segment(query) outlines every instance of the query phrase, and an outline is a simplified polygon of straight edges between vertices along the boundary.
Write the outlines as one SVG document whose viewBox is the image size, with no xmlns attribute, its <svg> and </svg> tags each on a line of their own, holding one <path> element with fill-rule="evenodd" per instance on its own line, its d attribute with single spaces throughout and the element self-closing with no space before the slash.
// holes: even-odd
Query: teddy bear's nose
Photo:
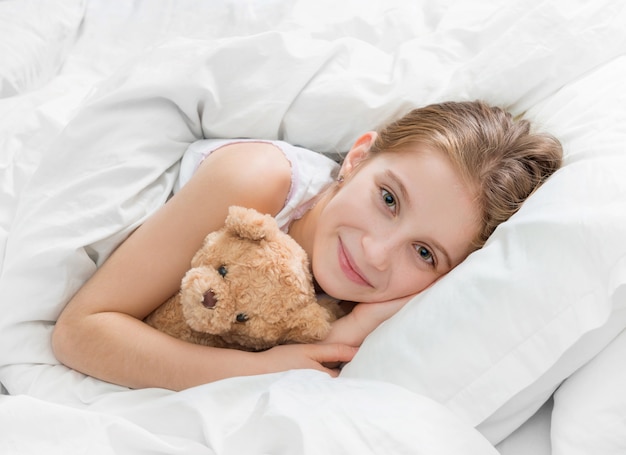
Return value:
<svg viewBox="0 0 626 455">
<path fill-rule="evenodd" d="M 214 294 L 211 290 L 209 290 L 204 294 L 202 303 L 204 307 L 208 308 L 209 309 L 213 309 L 216 305 L 217 301 Z"/>
</svg>

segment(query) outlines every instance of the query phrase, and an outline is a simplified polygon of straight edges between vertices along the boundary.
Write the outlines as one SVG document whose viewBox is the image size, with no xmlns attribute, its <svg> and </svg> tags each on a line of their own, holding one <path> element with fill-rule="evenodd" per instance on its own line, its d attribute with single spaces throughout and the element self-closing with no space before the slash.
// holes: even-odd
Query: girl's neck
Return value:
<svg viewBox="0 0 626 455">
<path fill-rule="evenodd" d="M 321 212 L 326 204 L 328 196 L 328 192 L 323 192 L 314 199 L 310 205 L 309 209 L 304 212 L 301 217 L 292 221 L 289 227 L 288 234 L 305 250 L 310 261 L 312 260 L 313 248 L 315 233 L 318 219 Z"/>
</svg>

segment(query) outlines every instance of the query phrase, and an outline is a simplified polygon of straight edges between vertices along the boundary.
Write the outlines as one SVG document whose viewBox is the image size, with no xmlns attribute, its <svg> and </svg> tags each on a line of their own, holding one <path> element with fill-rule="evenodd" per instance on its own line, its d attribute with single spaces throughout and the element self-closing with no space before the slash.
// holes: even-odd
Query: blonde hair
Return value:
<svg viewBox="0 0 626 455">
<path fill-rule="evenodd" d="M 562 148 L 560 142 L 550 134 L 531 132 L 531 123 L 523 119 L 514 119 L 510 113 L 498 107 L 491 106 L 481 101 L 467 102 L 449 102 L 434 104 L 414 110 L 380 130 L 370 150 L 372 155 L 404 148 L 408 145 L 418 143 L 442 152 L 447 155 L 463 179 L 474 192 L 482 214 L 481 229 L 473 244 L 480 249 L 499 224 L 510 218 L 539 186 L 562 165 Z"/>
</svg>

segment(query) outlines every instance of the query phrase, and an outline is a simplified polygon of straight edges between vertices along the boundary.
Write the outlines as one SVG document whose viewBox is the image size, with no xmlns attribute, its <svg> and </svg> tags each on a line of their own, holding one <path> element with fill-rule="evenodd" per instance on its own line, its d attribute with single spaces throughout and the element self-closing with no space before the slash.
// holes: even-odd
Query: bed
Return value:
<svg viewBox="0 0 626 455">
<path fill-rule="evenodd" d="M 626 6 L 622 1 L 356 0 L 166 0 L 113 2 L 105 0 L 7 0 L 0 2 L 0 384 L 0 453 L 327 454 L 626 454 L 626 150 Z M 524 115 L 563 141 L 566 164 L 508 221 L 499 227 L 486 245 L 373 332 L 337 379 L 306 370 L 225 380 L 176 393 L 160 389 L 131 390 L 86 377 L 59 364 L 50 349 L 50 334 L 63 305 L 126 236 L 166 200 L 174 183 L 181 154 L 191 142 L 204 137 L 280 138 L 328 154 L 342 153 L 359 134 L 415 106 L 445 100 L 483 99 Z"/>
</svg>

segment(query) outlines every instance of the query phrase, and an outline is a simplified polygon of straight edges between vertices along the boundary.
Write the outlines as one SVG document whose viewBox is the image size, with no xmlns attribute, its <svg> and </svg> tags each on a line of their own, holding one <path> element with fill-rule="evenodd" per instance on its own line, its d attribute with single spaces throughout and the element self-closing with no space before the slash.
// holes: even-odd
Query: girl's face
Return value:
<svg viewBox="0 0 626 455">
<path fill-rule="evenodd" d="M 336 193 L 321 205 L 311 253 L 312 269 L 317 282 L 324 291 L 335 298 L 359 302 L 380 302 L 411 295 L 423 290 L 460 263 L 471 251 L 471 243 L 479 231 L 479 210 L 470 190 L 462 181 L 447 158 L 443 154 L 420 145 L 413 145 L 404 150 L 378 154 L 364 160 L 376 133 L 368 133 L 359 139 L 346 157 L 341 171 L 345 179 Z"/>
</svg>

